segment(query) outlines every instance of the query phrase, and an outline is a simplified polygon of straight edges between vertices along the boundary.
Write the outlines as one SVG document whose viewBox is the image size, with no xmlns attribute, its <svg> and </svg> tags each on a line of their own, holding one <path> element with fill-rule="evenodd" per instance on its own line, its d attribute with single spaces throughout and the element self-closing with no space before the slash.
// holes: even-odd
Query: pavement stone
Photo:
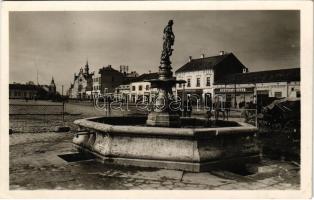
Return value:
<svg viewBox="0 0 314 200">
<path fill-rule="evenodd" d="M 111 173 L 104 173 L 101 175 L 106 176 L 120 177 L 127 178 L 141 179 L 152 180 L 169 180 L 167 179 L 174 180 L 180 180 L 182 176 L 183 172 L 181 171 L 174 170 L 170 170 L 156 169 L 157 170 L 149 171 L 138 171 L 130 173 L 128 172 L 119 171 Z"/>
<path fill-rule="evenodd" d="M 273 185 L 280 182 L 281 181 L 275 178 L 277 177 L 270 177 L 272 178 L 261 179 L 263 180 L 258 180 L 259 183 L 262 183 L 269 186 L 272 185 Z"/>
<path fill-rule="evenodd" d="M 211 174 L 207 172 L 202 172 L 204 173 L 184 173 L 183 175 L 182 182 L 189 183 L 194 183 L 203 184 L 211 186 L 217 186 L 226 184 L 231 183 L 235 183 L 235 181 L 226 179 L 220 178 Z"/>
<path fill-rule="evenodd" d="M 237 175 L 232 176 L 230 172 L 213 174 L 205 172 L 201 173 L 196 173 L 184 172 L 176 170 L 148 169 L 106 165 L 93 161 L 67 162 L 57 156 L 61 154 L 74 153 L 71 142 L 72 138 L 71 133 L 64 134 L 50 133 L 45 133 L 31 134 L 25 133 L 10 135 L 10 190 L 16 190 L 55 189 L 59 190 L 68 189 L 102 190 L 115 189 L 134 189 L 153 190 L 157 189 L 164 190 L 226 190 L 235 189 L 240 190 L 249 189 L 253 190 L 258 189 L 268 189 L 270 190 L 279 189 L 283 190 L 290 189 L 300 190 L 300 176 L 298 168 L 287 163 L 276 162 L 280 170 L 280 174 L 262 175 L 243 176 Z"/>
</svg>

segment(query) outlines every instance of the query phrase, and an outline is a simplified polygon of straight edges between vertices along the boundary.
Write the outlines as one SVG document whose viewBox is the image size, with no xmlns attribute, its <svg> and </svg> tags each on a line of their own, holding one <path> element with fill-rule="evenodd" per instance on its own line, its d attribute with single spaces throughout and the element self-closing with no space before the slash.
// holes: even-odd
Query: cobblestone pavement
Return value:
<svg viewBox="0 0 314 200">
<path fill-rule="evenodd" d="M 146 113 L 139 113 L 134 105 L 128 107 L 128 111 L 126 111 L 126 107 L 123 107 L 123 110 L 113 110 L 110 113 L 100 109 L 97 109 L 94 107 L 92 102 L 76 102 L 65 103 L 65 112 L 66 114 L 62 122 L 62 115 L 10 115 L 10 127 L 14 133 L 33 133 L 49 132 L 53 131 L 55 126 L 69 126 L 71 130 L 74 130 L 77 128 L 72 122 L 77 119 L 87 118 L 87 117 L 105 116 L 110 115 L 110 116 L 138 115 L 140 114 L 142 115 Z M 51 113 L 56 113 L 53 109 L 56 109 L 55 107 L 27 107 L 27 105 L 61 105 L 61 102 L 41 101 L 39 99 L 38 101 L 31 100 L 27 102 L 23 100 L 10 100 L 10 104 L 25 105 L 25 107 L 17 108 L 14 109 L 15 113 L 21 114 L 21 113 L 49 113 L 51 111 Z M 40 109 L 47 109 L 45 111 L 42 111 Z M 19 113 L 19 109 L 21 109 L 21 113 Z"/>
<path fill-rule="evenodd" d="M 299 190 L 300 184 L 300 176 L 298 167 L 288 162 L 270 161 L 263 161 L 258 168 L 258 173 L 245 176 L 235 173 L 227 171 L 219 170 L 201 173 L 192 173 L 174 170 L 168 170 L 104 165 L 93 160 L 74 162 L 66 162 L 57 155 L 74 153 L 76 152 L 73 148 L 71 142 L 73 135 L 72 133 L 62 133 L 46 132 L 44 133 L 17 133 L 10 136 L 10 190 L 17 190 L 58 189 L 83 189 L 104 190 L 108 189 L 113 190 L 137 189 L 144 190 L 172 190 L 176 189 L 185 190 L 230 190 L 234 189 L 245 190 L 267 189 L 271 190 L 278 189 L 282 190 L 289 189 Z"/>
</svg>

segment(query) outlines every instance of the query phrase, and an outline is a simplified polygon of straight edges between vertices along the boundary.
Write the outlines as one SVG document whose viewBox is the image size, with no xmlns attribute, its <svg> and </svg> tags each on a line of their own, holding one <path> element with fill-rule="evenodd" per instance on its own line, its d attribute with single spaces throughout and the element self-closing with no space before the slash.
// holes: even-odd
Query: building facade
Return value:
<svg viewBox="0 0 314 200">
<path fill-rule="evenodd" d="M 296 97 L 300 97 L 300 68 L 293 68 L 289 69 L 285 69 L 264 71 L 245 73 L 227 75 L 221 78 L 214 83 L 215 87 L 214 95 L 219 95 L 223 97 L 224 101 L 229 102 L 235 107 L 242 107 L 246 103 L 251 101 L 258 104 L 263 104 L 264 99 L 273 98 Z"/>
<path fill-rule="evenodd" d="M 16 83 L 10 84 L 9 85 L 9 98 L 12 99 L 52 99 L 56 98 L 59 94 L 56 90 L 56 86 L 53 77 L 50 84 L 51 85 L 36 85 L 32 82 L 31 81 L 25 84 Z"/>
<path fill-rule="evenodd" d="M 94 73 L 90 73 L 89 70 L 89 65 L 87 60 L 85 67 L 80 69 L 78 75 L 74 74 L 74 79 L 73 84 L 71 84 L 68 94 L 69 94 L 69 98 L 74 99 L 88 99 L 92 98 L 93 82 L 93 77 Z"/>
<path fill-rule="evenodd" d="M 196 101 L 203 102 L 208 98 L 212 98 L 214 94 L 214 84 L 215 80 L 219 79 L 223 76 L 227 74 L 242 73 L 248 71 L 246 67 L 235 57 L 233 53 L 226 53 L 222 51 L 219 54 L 219 55 L 208 57 L 201 55 L 201 57 L 197 59 L 193 59 L 190 57 L 188 62 L 177 70 L 175 72 L 177 80 L 184 80 L 187 82 L 184 84 L 179 84 L 176 89 L 177 89 L 177 93 L 180 97 L 184 91 L 186 95 L 192 97 L 192 101 Z"/>
<path fill-rule="evenodd" d="M 130 93 L 130 84 L 123 84 L 119 86 L 115 89 L 114 96 L 114 98 L 120 100 L 118 101 L 128 102 L 130 101 L 129 97 Z"/>
<path fill-rule="evenodd" d="M 153 96 L 156 95 L 157 91 L 155 88 L 151 88 L 151 83 L 147 80 L 156 79 L 159 77 L 158 73 L 147 73 L 149 74 L 144 74 L 140 75 L 137 79 L 133 80 L 129 85 L 130 92 L 129 93 L 129 102 L 135 103 L 138 102 L 152 101 Z"/>
<path fill-rule="evenodd" d="M 98 96 L 102 94 L 101 91 L 101 75 L 99 74 L 94 74 L 93 79 L 93 86 L 92 95 L 93 97 Z"/>
<path fill-rule="evenodd" d="M 39 88 L 37 85 L 32 85 L 24 84 L 12 83 L 14 84 L 9 84 L 9 98 L 12 99 L 23 99 L 27 98 L 29 99 L 33 99 L 37 97 Z"/>
<path fill-rule="evenodd" d="M 111 65 L 106 66 L 108 67 L 104 67 L 100 69 L 99 70 L 100 80 L 99 85 L 100 83 L 100 93 L 103 94 L 108 94 L 108 93 L 112 94 L 114 93 L 116 88 L 120 85 L 123 84 L 124 78 L 124 74 L 113 68 L 112 67 Z"/>
</svg>

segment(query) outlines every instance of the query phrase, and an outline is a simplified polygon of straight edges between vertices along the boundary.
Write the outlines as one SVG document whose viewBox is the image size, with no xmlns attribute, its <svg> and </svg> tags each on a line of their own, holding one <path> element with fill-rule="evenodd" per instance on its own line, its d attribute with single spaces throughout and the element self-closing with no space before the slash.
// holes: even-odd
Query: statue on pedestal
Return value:
<svg viewBox="0 0 314 200">
<path fill-rule="evenodd" d="M 166 64 L 170 64 L 170 57 L 172 54 L 173 49 L 170 47 L 174 44 L 175 36 L 172 30 L 173 20 L 169 20 L 168 25 L 164 28 L 163 35 L 164 33 L 163 38 L 164 42 L 163 43 L 163 48 L 161 58 L 161 64 L 166 63 Z"/>
</svg>

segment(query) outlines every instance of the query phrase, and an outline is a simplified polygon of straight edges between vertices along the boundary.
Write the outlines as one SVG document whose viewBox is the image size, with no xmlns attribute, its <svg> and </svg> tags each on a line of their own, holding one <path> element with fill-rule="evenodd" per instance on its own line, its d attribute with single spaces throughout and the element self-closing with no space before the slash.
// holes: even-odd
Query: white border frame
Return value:
<svg viewBox="0 0 314 200">
<path fill-rule="evenodd" d="M 312 191 L 312 124 L 313 120 L 312 118 L 313 64 L 313 2 L 309 1 L 200 1 L 109 1 L 105 2 L 95 1 L 70 2 L 64 1 L 31 2 L 23 1 L 21 2 L 2 2 L 1 13 L 1 62 L 0 81 L 1 85 L 0 96 L 0 108 L 1 112 L 0 125 L 0 156 L 1 160 L 0 169 L 0 198 L 63 198 L 67 197 L 78 198 L 165 198 L 275 198 L 310 198 Z M 301 190 L 245 190 L 241 191 L 237 190 L 199 190 L 195 191 L 177 190 L 170 191 L 150 190 L 130 190 L 126 191 L 122 190 L 117 191 L 103 190 L 47 190 L 23 191 L 19 190 L 9 191 L 9 136 L 8 132 L 9 126 L 9 95 L 8 87 L 9 81 L 9 36 L 8 15 L 10 11 L 117 11 L 119 10 L 227 10 L 300 10 L 301 30 L 301 39 L 300 43 L 301 49 L 300 68 L 301 66 L 301 112 L 302 116 L 301 125 Z"/>
</svg>

